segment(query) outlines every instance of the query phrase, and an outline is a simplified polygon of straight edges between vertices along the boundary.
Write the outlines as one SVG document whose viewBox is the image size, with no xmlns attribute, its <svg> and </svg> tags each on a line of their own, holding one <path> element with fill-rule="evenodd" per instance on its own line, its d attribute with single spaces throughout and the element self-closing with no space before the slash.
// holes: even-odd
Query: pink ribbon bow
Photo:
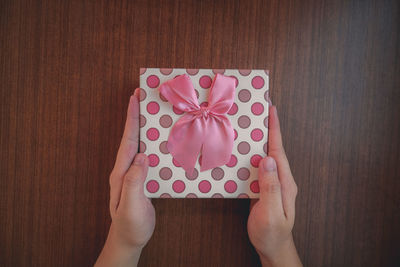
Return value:
<svg viewBox="0 0 400 267">
<path fill-rule="evenodd" d="M 185 74 L 163 83 L 159 88 L 162 95 L 177 109 L 186 113 L 173 125 L 168 139 L 167 148 L 174 158 L 182 167 L 186 171 L 190 174 L 192 174 L 198 156 L 201 150 L 200 171 L 202 171 L 226 164 L 230 161 L 233 146 L 234 132 L 229 120 L 225 115 L 230 109 L 233 103 L 234 99 L 235 82 L 234 78 L 225 76 L 217 73 L 209 90 L 208 105 L 204 107 L 199 105 L 193 85 L 190 78 Z"/>
</svg>

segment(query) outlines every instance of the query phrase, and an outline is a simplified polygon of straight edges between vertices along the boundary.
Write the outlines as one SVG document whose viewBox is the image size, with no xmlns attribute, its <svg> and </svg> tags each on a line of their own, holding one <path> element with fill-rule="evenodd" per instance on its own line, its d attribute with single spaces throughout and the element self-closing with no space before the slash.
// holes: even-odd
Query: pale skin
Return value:
<svg viewBox="0 0 400 267">
<path fill-rule="evenodd" d="M 134 94 L 130 98 L 124 132 L 113 169 L 110 175 L 110 212 L 112 220 L 108 236 L 102 251 L 94 266 L 137 266 L 142 250 L 153 234 L 155 225 L 155 211 L 151 202 L 144 194 L 144 183 L 147 175 L 148 165 L 148 157 L 144 154 L 138 153 L 139 125 L 139 90 L 135 90 Z M 269 121 L 269 129 L 268 156 L 260 161 L 259 170 L 260 200 L 252 200 L 247 227 L 250 240 L 259 255 L 263 266 L 302 266 L 296 250 L 292 235 L 295 215 L 295 201 L 297 193 L 297 187 L 293 178 L 288 161 L 283 148 L 278 116 L 276 107 L 272 106 L 270 110 Z"/>
</svg>

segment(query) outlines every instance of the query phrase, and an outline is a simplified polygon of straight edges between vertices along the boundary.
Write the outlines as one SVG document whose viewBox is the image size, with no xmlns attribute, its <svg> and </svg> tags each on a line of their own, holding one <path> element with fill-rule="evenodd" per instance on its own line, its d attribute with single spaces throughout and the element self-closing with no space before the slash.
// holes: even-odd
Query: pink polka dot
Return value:
<svg viewBox="0 0 400 267">
<path fill-rule="evenodd" d="M 254 193 L 259 193 L 260 189 L 259 191 L 259 185 L 258 180 L 254 181 L 250 184 L 250 190 Z"/>
<path fill-rule="evenodd" d="M 151 193 L 154 193 L 158 191 L 159 190 L 159 186 L 158 182 L 154 180 L 149 180 L 151 181 L 147 182 L 146 187 L 147 191 Z"/>
<path fill-rule="evenodd" d="M 185 183 L 183 181 L 179 180 L 175 181 L 172 185 L 172 188 L 174 192 L 178 193 L 182 193 L 185 189 Z"/>
<path fill-rule="evenodd" d="M 146 134 L 148 139 L 152 141 L 154 141 L 158 139 L 159 137 L 159 131 L 155 128 L 152 128 L 148 129 Z"/>
<path fill-rule="evenodd" d="M 160 108 L 158 103 L 154 101 L 151 102 L 147 104 L 147 109 L 148 113 L 153 114 L 157 114 Z"/>
<path fill-rule="evenodd" d="M 232 75 L 233 76 L 229 76 L 235 79 L 235 87 L 239 86 L 238 85 L 238 81 L 237 77 Z"/>
<path fill-rule="evenodd" d="M 237 198 L 244 199 L 249 198 L 249 197 L 246 193 L 242 193 L 240 194 L 239 194 Z"/>
<path fill-rule="evenodd" d="M 236 140 L 238 136 L 238 134 L 236 130 L 234 128 L 234 140 Z"/>
<path fill-rule="evenodd" d="M 147 84 L 150 88 L 154 88 L 158 87 L 158 86 L 160 82 L 159 78 L 155 75 L 150 75 L 147 79 Z"/>
<path fill-rule="evenodd" d="M 151 154 L 149 155 L 148 156 L 149 162 L 149 166 L 154 167 L 158 165 L 159 163 L 159 157 L 155 154 Z"/>
<path fill-rule="evenodd" d="M 196 194 L 192 193 L 188 193 L 190 194 L 187 194 L 185 198 L 198 198 Z"/>
<path fill-rule="evenodd" d="M 212 79 L 208 76 L 205 75 L 201 77 L 199 81 L 200 86 L 205 89 L 207 89 L 211 86 L 212 82 Z"/>
<path fill-rule="evenodd" d="M 167 193 L 164 193 L 160 195 L 160 198 L 171 198 L 171 195 Z"/>
<path fill-rule="evenodd" d="M 225 191 L 229 193 L 233 193 L 237 190 L 237 186 L 236 182 L 232 181 L 234 180 L 230 180 L 226 182 L 224 186 Z"/>
<path fill-rule="evenodd" d="M 184 112 L 178 109 L 174 106 L 173 107 L 173 112 L 178 115 L 180 115 L 184 113 Z"/>
<path fill-rule="evenodd" d="M 175 158 L 173 158 L 172 161 L 174 165 L 174 166 L 178 167 L 182 167 L 181 166 L 178 162 L 178 160 L 177 162 Z"/>
<path fill-rule="evenodd" d="M 263 78 L 259 76 L 255 76 L 252 80 L 252 85 L 255 89 L 259 89 L 263 87 L 264 85 L 264 80 Z"/>
<path fill-rule="evenodd" d="M 201 107 L 207 107 L 208 106 L 208 102 L 206 101 L 205 101 L 201 103 L 200 106 Z"/>
<path fill-rule="evenodd" d="M 251 133 L 251 137 L 253 141 L 258 141 L 262 140 L 263 136 L 263 132 L 259 129 L 253 129 Z"/>
<path fill-rule="evenodd" d="M 200 192 L 204 193 L 208 193 L 211 189 L 211 183 L 209 181 L 205 180 L 204 180 L 200 182 L 198 186 Z"/>
<path fill-rule="evenodd" d="M 251 107 L 251 110 L 254 115 L 258 115 L 262 114 L 264 110 L 264 106 L 261 103 L 257 102 L 258 103 L 254 103 Z"/>
<path fill-rule="evenodd" d="M 251 165 L 254 167 L 258 167 L 259 163 L 262 158 L 260 155 L 256 154 L 257 155 L 253 155 L 250 160 Z"/>
<path fill-rule="evenodd" d="M 238 109 L 238 107 L 236 103 L 233 103 L 233 104 L 229 111 L 228 112 L 229 115 L 233 115 L 237 113 Z"/>
<path fill-rule="evenodd" d="M 142 75 L 146 72 L 146 68 L 140 68 L 140 75 Z"/>
<path fill-rule="evenodd" d="M 220 194 L 220 193 L 216 193 L 212 195 L 212 198 L 224 198 L 223 195 Z"/>
<path fill-rule="evenodd" d="M 226 164 L 226 166 L 231 167 L 232 167 L 236 166 L 237 162 L 237 159 L 235 155 L 231 155 L 230 161 Z"/>
</svg>

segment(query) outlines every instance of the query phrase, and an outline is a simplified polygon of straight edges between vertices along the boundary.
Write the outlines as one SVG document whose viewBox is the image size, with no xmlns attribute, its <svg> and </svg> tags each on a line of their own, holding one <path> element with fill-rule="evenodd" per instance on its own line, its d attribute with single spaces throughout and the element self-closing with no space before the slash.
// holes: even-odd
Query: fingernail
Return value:
<svg viewBox="0 0 400 267">
<path fill-rule="evenodd" d="M 134 159 L 133 164 L 136 165 L 142 165 L 144 162 L 145 158 L 143 154 L 137 154 Z"/>
<path fill-rule="evenodd" d="M 276 164 L 275 160 L 271 157 L 267 157 L 263 162 L 263 166 L 265 170 L 265 171 L 269 172 L 276 171 Z"/>
<path fill-rule="evenodd" d="M 272 103 L 272 102 L 271 98 L 268 96 L 268 100 L 267 100 L 270 106 L 274 105 Z"/>
</svg>

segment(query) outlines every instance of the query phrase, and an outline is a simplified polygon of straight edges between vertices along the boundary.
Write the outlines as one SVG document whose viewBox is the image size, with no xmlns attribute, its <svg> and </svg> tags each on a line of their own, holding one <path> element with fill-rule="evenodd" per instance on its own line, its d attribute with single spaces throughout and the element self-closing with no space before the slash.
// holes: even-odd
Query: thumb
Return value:
<svg viewBox="0 0 400 267">
<path fill-rule="evenodd" d="M 136 199 L 145 198 L 144 191 L 144 182 L 146 178 L 148 169 L 148 159 L 146 155 L 142 153 L 138 153 L 135 157 L 132 164 L 125 175 L 121 195 L 121 201 L 120 201 L 122 205 L 132 203 Z"/>
<path fill-rule="evenodd" d="M 259 166 L 259 177 L 260 197 L 260 201 L 266 209 L 267 212 L 275 216 L 279 214 L 284 215 L 283 205 L 282 203 L 281 186 L 277 170 L 277 166 L 274 158 L 266 156 L 260 163 Z"/>
</svg>

